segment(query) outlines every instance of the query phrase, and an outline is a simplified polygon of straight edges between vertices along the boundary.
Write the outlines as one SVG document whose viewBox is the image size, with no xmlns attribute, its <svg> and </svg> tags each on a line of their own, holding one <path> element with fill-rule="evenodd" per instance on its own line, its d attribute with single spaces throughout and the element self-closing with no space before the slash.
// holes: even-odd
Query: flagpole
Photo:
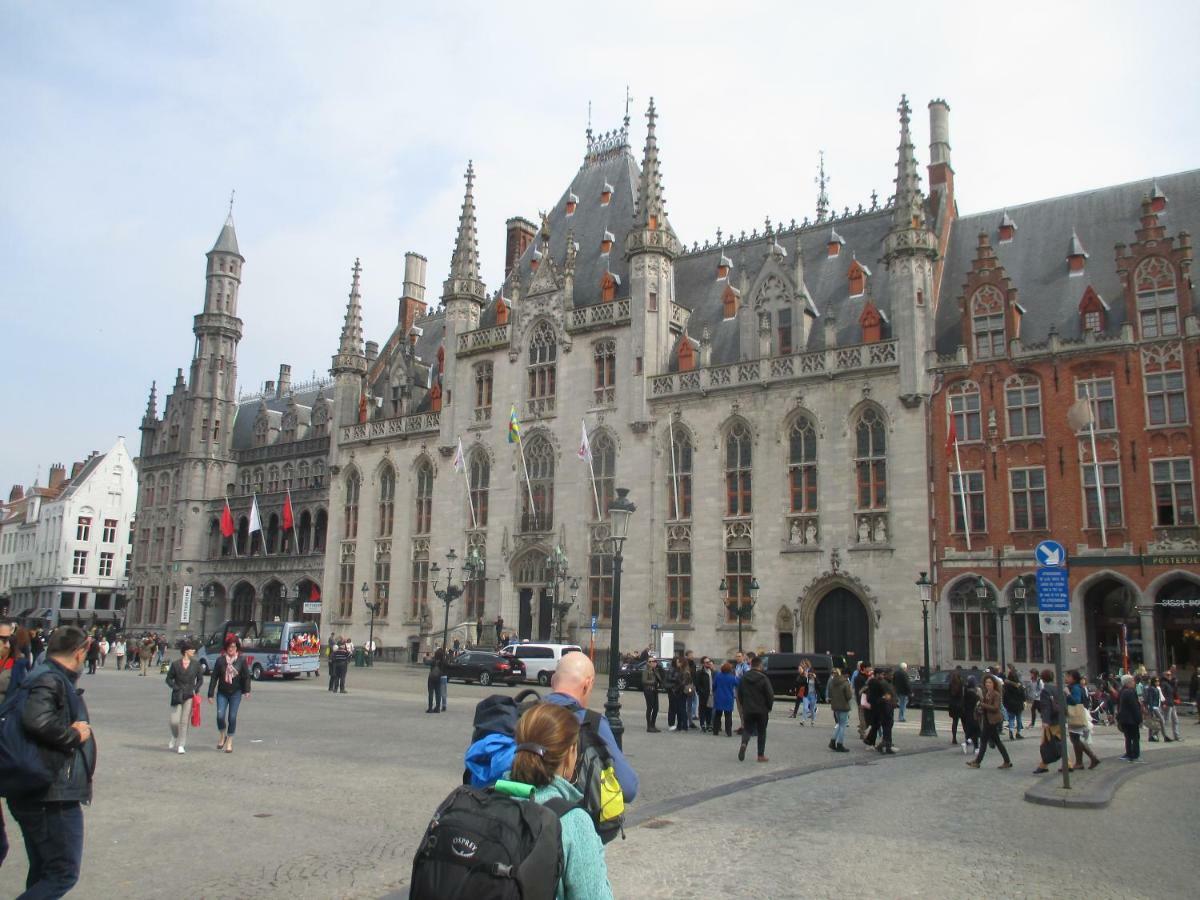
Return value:
<svg viewBox="0 0 1200 900">
<path fill-rule="evenodd" d="M 954 449 L 962 513 L 964 518 L 964 528 L 967 550 L 971 552 L 970 522 L 968 512 L 968 505 L 966 495 L 966 488 L 963 478 L 957 431 L 955 431 Z M 951 417 L 955 414 L 948 401 L 947 409 Z"/>
<path fill-rule="evenodd" d="M 290 490 L 290 485 L 287 490 L 287 507 L 291 513 L 292 524 L 291 529 L 293 537 L 292 555 L 296 555 L 298 550 L 298 541 L 295 526 L 295 512 L 291 501 Z"/>
<path fill-rule="evenodd" d="M 674 439 L 673 425 L 674 415 L 669 416 L 669 435 L 673 490 L 675 514 L 676 519 L 682 518 L 682 513 L 679 504 L 678 477 L 677 473 L 676 454 Z"/>
<path fill-rule="evenodd" d="M 1083 386 L 1089 410 L 1089 429 L 1093 466 L 1094 477 L 1096 484 L 1097 510 L 1101 533 L 1103 549 L 1107 547 L 1106 528 L 1106 515 L 1101 478 L 1101 472 L 1097 452 L 1095 430 L 1098 408 L 1093 408 L 1089 385 L 1085 382 Z"/>
<path fill-rule="evenodd" d="M 468 503 L 471 513 L 473 529 L 478 531 L 478 526 L 476 512 L 474 506 L 469 475 L 469 467 L 463 451 L 461 436 L 458 440 L 458 457 L 461 461 L 467 491 Z"/>
<path fill-rule="evenodd" d="M 517 438 L 517 442 L 524 472 L 526 479 L 528 496 L 530 503 L 530 510 L 533 515 L 535 530 L 538 526 L 538 519 L 536 505 L 534 501 L 527 465 L 523 449 L 523 439 L 518 430 Z"/>
<path fill-rule="evenodd" d="M 594 462 L 589 440 L 587 441 L 586 423 L 581 419 L 581 425 L 587 450 L 586 462 L 588 463 L 597 517 L 597 521 L 602 521 L 603 517 L 598 497 L 598 493 L 594 471 Z"/>
<path fill-rule="evenodd" d="M 233 532 L 230 538 L 232 547 L 234 557 L 236 560 L 239 556 L 236 543 L 238 530 L 235 522 L 233 522 Z M 226 494 L 225 499 L 225 506 L 226 510 L 230 510 L 230 519 L 233 521 L 232 513 L 229 504 L 228 496 Z"/>
</svg>

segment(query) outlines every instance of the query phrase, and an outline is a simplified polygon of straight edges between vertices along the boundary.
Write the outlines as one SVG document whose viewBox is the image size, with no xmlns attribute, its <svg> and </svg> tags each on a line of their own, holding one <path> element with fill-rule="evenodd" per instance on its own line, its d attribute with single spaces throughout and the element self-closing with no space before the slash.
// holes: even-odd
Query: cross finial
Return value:
<svg viewBox="0 0 1200 900">
<path fill-rule="evenodd" d="M 626 129 L 628 129 L 630 120 L 629 111 L 631 102 L 633 98 L 630 92 L 629 86 L 627 83 L 625 91 L 625 111 L 624 122 Z"/>
<path fill-rule="evenodd" d="M 231 189 L 231 193 L 230 195 L 228 215 L 232 216 L 232 211 L 236 192 L 235 189 Z"/>
</svg>

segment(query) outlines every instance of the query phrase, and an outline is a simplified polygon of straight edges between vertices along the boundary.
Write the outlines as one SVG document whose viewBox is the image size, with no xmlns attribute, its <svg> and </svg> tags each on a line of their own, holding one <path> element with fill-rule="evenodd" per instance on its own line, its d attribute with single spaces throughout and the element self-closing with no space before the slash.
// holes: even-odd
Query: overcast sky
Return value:
<svg viewBox="0 0 1200 900">
<path fill-rule="evenodd" d="M 109 445 L 122 433 L 134 454 L 150 381 L 163 393 L 190 360 L 192 316 L 202 309 L 204 264 L 236 187 L 234 215 L 246 266 L 241 295 L 240 387 L 252 391 L 289 361 L 297 381 L 327 370 L 337 343 L 353 260 L 362 257 L 366 335 L 383 342 L 395 321 L 406 249 L 427 255 L 432 298 L 447 273 L 468 159 L 475 159 L 483 276 L 492 290 L 502 276 L 505 218 L 532 217 L 560 196 L 582 160 L 588 101 L 597 131 L 620 125 L 627 82 L 633 95 L 632 142 L 640 158 L 646 101 L 655 96 L 668 212 L 681 239 L 691 241 L 814 214 L 818 150 L 825 150 L 833 205 L 853 207 L 892 190 L 900 93 L 912 99 L 918 160 L 928 163 L 927 100 L 948 99 L 959 210 L 966 213 L 1197 167 L 1200 6 L 1194 3 L 848 3 L 548 3 L 74 2 L 0 2 L 0 250 L 4 419 L 0 466 L 3 489 Z"/>
</svg>

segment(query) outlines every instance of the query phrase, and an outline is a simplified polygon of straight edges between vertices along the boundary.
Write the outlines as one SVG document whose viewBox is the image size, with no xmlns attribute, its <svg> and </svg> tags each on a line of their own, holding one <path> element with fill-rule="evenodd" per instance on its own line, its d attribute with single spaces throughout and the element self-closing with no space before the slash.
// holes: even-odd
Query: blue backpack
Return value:
<svg viewBox="0 0 1200 900">
<path fill-rule="evenodd" d="M 47 766 L 36 742 L 28 736 L 21 721 L 24 708 L 35 680 L 48 672 L 64 681 L 67 681 L 49 665 L 39 664 L 29 673 L 19 687 L 11 690 L 0 708 L 0 796 L 11 798 L 39 791 L 51 786 L 58 772 Z M 68 683 L 68 698 L 74 710 L 74 687 Z"/>
</svg>

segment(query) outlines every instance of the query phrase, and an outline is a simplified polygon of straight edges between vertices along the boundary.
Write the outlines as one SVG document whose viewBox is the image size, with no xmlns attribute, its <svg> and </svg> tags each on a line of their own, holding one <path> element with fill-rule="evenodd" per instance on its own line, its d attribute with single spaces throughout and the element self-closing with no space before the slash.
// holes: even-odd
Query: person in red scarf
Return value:
<svg viewBox="0 0 1200 900">
<path fill-rule="evenodd" d="M 208 701 L 212 704 L 216 694 L 217 716 L 217 726 L 221 737 L 216 748 L 230 754 L 233 749 L 233 737 L 236 731 L 237 715 L 243 696 L 249 697 L 251 690 L 251 673 L 242 655 L 240 642 L 234 634 L 228 634 L 224 642 L 223 651 L 214 664 L 209 686 Z"/>
</svg>

